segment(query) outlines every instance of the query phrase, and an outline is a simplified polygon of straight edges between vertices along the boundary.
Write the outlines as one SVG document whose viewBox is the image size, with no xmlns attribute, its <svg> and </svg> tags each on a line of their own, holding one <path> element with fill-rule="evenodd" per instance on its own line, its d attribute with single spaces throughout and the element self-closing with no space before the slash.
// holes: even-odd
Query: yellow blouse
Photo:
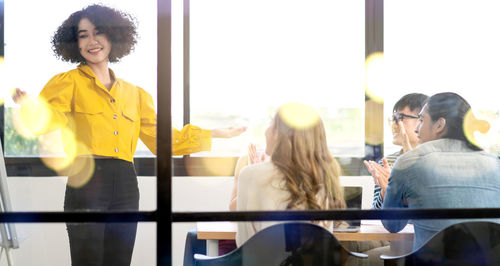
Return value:
<svg viewBox="0 0 500 266">
<path fill-rule="evenodd" d="M 156 126 L 157 120 L 152 97 L 141 88 L 117 78 L 109 91 L 104 86 L 96 77 L 89 66 L 81 64 L 78 68 L 55 76 L 44 87 L 39 96 L 43 100 L 48 103 L 51 115 L 48 125 L 41 134 L 65 127 L 72 130 L 62 130 L 63 141 L 73 137 L 70 132 L 75 132 L 74 136 L 80 144 L 77 148 L 75 156 L 93 154 L 118 158 L 132 162 L 139 137 L 152 152 L 156 155 Z M 181 131 L 173 129 L 173 155 L 182 155 L 211 149 L 211 131 L 187 124 Z M 110 69 L 111 75 L 116 76 Z"/>
</svg>

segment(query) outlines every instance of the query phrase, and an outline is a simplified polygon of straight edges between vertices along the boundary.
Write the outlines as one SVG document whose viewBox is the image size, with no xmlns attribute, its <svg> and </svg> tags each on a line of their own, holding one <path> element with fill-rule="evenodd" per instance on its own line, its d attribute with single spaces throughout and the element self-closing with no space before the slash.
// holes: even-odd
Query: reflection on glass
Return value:
<svg viewBox="0 0 500 266">
<path fill-rule="evenodd" d="M 409 254 L 401 256 L 381 256 L 388 265 L 488 265 L 498 265 L 500 262 L 500 257 L 497 252 L 500 248 L 500 241 L 498 241 L 500 234 L 500 224 L 488 222 L 473 221 L 465 223 L 456 224 L 446 228 L 435 235 L 419 249 Z"/>
<path fill-rule="evenodd" d="M 201 256 L 195 256 L 196 265 L 340 265 L 351 257 L 366 258 L 365 254 L 351 252 L 344 248 L 336 238 L 328 231 L 320 226 L 308 223 L 300 223 L 295 222 L 274 225 L 259 232 L 232 253 L 216 258 L 208 258 Z"/>
</svg>

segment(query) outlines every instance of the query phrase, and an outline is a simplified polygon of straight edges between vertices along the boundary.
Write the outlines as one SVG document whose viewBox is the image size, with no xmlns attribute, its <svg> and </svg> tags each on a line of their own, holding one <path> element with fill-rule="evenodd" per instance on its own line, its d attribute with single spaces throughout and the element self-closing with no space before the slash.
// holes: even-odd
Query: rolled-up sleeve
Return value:
<svg viewBox="0 0 500 266">
<path fill-rule="evenodd" d="M 173 131 L 172 139 L 173 155 L 184 155 L 202 151 L 211 151 L 211 130 L 202 129 L 194 125 L 188 124 L 180 131 L 174 128 Z"/>
</svg>

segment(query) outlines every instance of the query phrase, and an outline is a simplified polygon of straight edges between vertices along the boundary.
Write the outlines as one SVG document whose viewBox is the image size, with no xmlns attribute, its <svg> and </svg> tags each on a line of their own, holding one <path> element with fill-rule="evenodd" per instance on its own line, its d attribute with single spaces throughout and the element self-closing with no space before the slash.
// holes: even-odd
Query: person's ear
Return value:
<svg viewBox="0 0 500 266">
<path fill-rule="evenodd" d="M 442 134 L 446 133 L 446 119 L 442 117 L 435 122 L 434 126 L 437 134 L 440 135 L 444 135 Z"/>
</svg>

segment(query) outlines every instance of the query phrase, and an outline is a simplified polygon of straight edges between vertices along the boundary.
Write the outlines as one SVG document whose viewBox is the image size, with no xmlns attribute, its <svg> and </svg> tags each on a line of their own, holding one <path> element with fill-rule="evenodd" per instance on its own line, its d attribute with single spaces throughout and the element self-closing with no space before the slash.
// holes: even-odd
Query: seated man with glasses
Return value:
<svg viewBox="0 0 500 266">
<path fill-rule="evenodd" d="M 375 183 L 373 206 L 374 209 L 381 209 L 391 170 L 392 166 L 398 157 L 406 152 L 415 148 L 418 144 L 418 138 L 414 130 L 418 122 L 418 115 L 428 98 L 428 96 L 420 93 L 411 93 L 404 96 L 396 102 L 393 108 L 393 114 L 390 120 L 393 137 L 392 143 L 396 145 L 402 146 L 401 150 L 395 153 L 388 155 L 377 163 L 373 161 L 364 161 L 365 164 L 368 170 L 374 179 Z"/>
</svg>

